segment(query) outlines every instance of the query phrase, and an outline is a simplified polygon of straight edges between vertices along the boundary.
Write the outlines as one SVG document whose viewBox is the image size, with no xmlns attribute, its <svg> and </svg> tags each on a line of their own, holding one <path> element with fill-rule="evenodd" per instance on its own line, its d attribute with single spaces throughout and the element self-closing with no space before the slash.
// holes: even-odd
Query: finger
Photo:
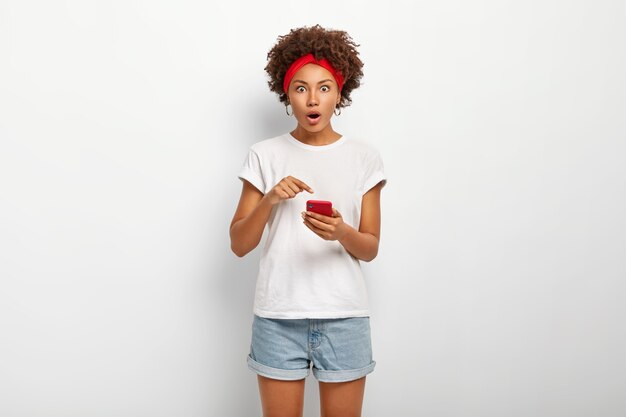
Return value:
<svg viewBox="0 0 626 417">
<path fill-rule="evenodd" d="M 311 217 L 305 220 L 307 220 L 314 226 L 318 229 L 322 230 L 323 231 L 329 231 L 331 226 L 327 224 L 326 223 Z"/>
<path fill-rule="evenodd" d="M 305 219 L 303 223 L 311 230 L 317 234 L 321 237 L 323 237 L 322 234 L 324 231 L 318 228 L 311 224 L 311 222 Z"/>
<path fill-rule="evenodd" d="M 338 210 L 336 210 L 333 206 L 332 210 L 333 214 L 333 217 L 342 217 Z"/>
<path fill-rule="evenodd" d="M 310 187 L 305 183 L 297 178 L 291 177 L 295 183 L 299 186 L 304 190 L 306 190 L 311 193 L 313 193 L 313 189 Z"/>
<path fill-rule="evenodd" d="M 307 211 L 306 213 L 310 218 L 314 218 L 326 223 L 328 223 L 329 219 L 333 219 L 332 218 L 331 216 L 327 216 L 322 214 L 310 211 Z"/>
<path fill-rule="evenodd" d="M 306 211 L 305 213 L 308 217 L 317 219 L 323 221 L 325 221 L 323 220 L 329 217 L 316 212 L 310 211 Z"/>
<path fill-rule="evenodd" d="M 294 197 L 295 195 L 301 191 L 299 187 L 289 178 L 291 177 L 285 177 L 280 183 L 281 187 L 291 196 L 289 197 Z"/>
<path fill-rule="evenodd" d="M 302 190 L 292 181 L 288 178 L 285 178 L 281 183 L 286 192 L 292 193 L 294 194 L 289 194 L 293 197 Z"/>
<path fill-rule="evenodd" d="M 284 184 L 280 184 L 280 187 L 279 187 L 282 193 L 287 195 L 287 198 L 293 198 L 295 195 L 296 194 L 288 185 Z"/>
</svg>

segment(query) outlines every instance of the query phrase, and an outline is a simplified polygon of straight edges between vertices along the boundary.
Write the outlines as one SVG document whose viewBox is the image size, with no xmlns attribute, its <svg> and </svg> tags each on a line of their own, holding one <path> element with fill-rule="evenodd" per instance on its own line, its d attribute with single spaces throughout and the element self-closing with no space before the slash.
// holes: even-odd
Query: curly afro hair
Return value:
<svg viewBox="0 0 626 417">
<path fill-rule="evenodd" d="M 334 68 L 341 72 L 344 79 L 344 83 L 341 93 L 341 99 L 337 107 L 345 107 L 351 105 L 350 92 L 361 85 L 363 63 L 358 56 L 357 46 L 345 31 L 324 29 L 318 24 L 312 27 L 304 27 L 293 29 L 286 35 L 278 37 L 278 41 L 267 54 L 268 63 L 265 68 L 270 77 L 268 83 L 270 90 L 278 94 L 280 102 L 288 103 L 288 96 L 283 89 L 283 81 L 287 70 L 294 61 L 307 53 L 311 53 L 315 59 L 326 58 Z"/>
</svg>

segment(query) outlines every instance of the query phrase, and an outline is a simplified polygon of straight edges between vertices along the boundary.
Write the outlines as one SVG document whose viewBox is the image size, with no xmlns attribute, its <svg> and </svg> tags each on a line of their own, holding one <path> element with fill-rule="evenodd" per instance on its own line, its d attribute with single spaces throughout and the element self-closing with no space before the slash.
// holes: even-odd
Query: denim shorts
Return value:
<svg viewBox="0 0 626 417">
<path fill-rule="evenodd" d="M 284 380 L 298 380 L 308 377 L 312 361 L 313 373 L 318 382 L 344 382 L 358 379 L 373 371 L 376 363 L 372 358 L 372 352 L 369 317 L 355 317 L 328 319 L 285 319 L 265 318 L 254 314 L 250 350 L 247 358 L 248 368 L 260 375 L 270 378 Z"/>
</svg>

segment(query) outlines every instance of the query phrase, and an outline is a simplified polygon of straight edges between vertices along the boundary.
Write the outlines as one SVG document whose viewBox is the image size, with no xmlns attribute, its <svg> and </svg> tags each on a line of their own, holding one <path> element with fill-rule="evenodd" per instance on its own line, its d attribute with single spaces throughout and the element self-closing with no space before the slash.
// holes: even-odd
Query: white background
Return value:
<svg viewBox="0 0 626 417">
<path fill-rule="evenodd" d="M 229 227 L 242 187 L 237 175 L 250 144 L 292 130 L 296 123 L 266 86 L 266 54 L 279 37 L 293 28 L 317 24 L 347 31 L 359 45 L 365 74 L 361 88 L 353 92 L 353 104 L 332 120 L 335 131 L 372 143 L 382 154 L 389 182 L 382 192 L 382 234 L 378 258 L 363 265 L 370 293 L 375 371 L 367 377 L 363 416 L 486 417 L 625 416 L 626 330 L 626 220 L 626 79 L 626 6 L 620 1 L 452 1 L 363 3 L 327 1 L 306 2 L 96 1 L 0 1 L 0 412 L 1 416 L 152 416 L 261 416 L 256 375 L 246 367 L 252 319 L 252 303 L 260 247 L 241 259 L 230 252 Z M 318 386 L 311 374 L 306 383 L 305 416 L 318 416 Z"/>
</svg>

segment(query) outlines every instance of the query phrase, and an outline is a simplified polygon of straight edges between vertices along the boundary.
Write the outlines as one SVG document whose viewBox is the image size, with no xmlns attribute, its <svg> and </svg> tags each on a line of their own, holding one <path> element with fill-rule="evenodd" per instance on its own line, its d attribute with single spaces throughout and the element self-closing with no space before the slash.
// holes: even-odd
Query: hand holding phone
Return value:
<svg viewBox="0 0 626 417">
<path fill-rule="evenodd" d="M 305 226 L 315 233 L 321 238 L 325 240 L 336 241 L 343 239 L 351 228 L 344 222 L 342 217 L 338 210 L 332 207 L 332 202 L 323 200 L 308 200 L 306 203 L 306 208 L 311 214 L 307 215 L 303 213 L 303 217 Z M 320 218 L 319 214 L 325 216 Z M 325 223 L 321 226 L 319 223 Z M 313 212 L 317 214 L 312 214 Z"/>
<path fill-rule="evenodd" d="M 333 213 L 332 208 L 332 204 L 330 201 L 322 200 L 307 200 L 306 205 L 306 211 L 310 211 L 327 216 L 332 217 Z"/>
</svg>

